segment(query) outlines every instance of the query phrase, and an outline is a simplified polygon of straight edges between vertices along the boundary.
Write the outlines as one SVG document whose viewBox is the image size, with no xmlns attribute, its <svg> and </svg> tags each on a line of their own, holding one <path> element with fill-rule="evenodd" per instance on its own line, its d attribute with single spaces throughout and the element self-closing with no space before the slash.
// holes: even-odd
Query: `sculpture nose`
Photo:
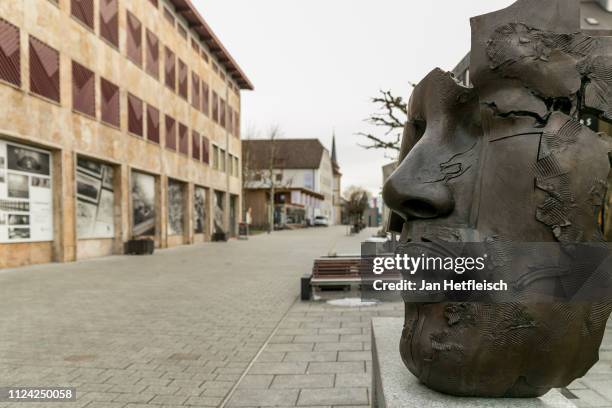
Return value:
<svg viewBox="0 0 612 408">
<path fill-rule="evenodd" d="M 414 219 L 429 219 L 443 217 L 449 214 L 453 211 L 455 204 L 451 191 L 444 182 L 423 182 L 414 177 L 410 176 L 411 172 L 409 167 L 404 162 L 387 181 L 384 186 L 383 191 L 383 198 L 387 205 L 394 211 L 400 214 L 405 220 Z"/>
</svg>

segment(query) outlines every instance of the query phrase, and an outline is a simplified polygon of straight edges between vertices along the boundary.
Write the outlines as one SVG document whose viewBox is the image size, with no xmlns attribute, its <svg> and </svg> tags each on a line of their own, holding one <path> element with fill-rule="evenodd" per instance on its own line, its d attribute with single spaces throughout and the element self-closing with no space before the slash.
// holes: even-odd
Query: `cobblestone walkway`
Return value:
<svg viewBox="0 0 612 408">
<path fill-rule="evenodd" d="M 344 227 L 327 228 L 282 232 L 254 237 L 248 241 L 206 244 L 161 251 L 150 257 L 114 257 L 70 264 L 38 266 L 0 272 L 0 386 L 71 386 L 77 388 L 78 403 L 53 404 L 52 407 L 93 408 L 181 406 L 206 407 L 219 406 L 299 295 L 299 277 L 311 268 L 313 258 L 337 250 L 359 249 L 359 243 L 373 231 L 365 231 L 358 237 L 346 237 Z M 12 404 L 24 408 L 30 405 L 41 408 L 40 404 Z"/>
</svg>

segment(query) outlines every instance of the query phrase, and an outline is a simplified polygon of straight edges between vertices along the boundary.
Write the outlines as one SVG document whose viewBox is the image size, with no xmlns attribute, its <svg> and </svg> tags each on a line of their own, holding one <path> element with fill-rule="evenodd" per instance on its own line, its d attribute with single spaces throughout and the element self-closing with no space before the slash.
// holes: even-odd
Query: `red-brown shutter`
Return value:
<svg viewBox="0 0 612 408">
<path fill-rule="evenodd" d="M 220 107 L 220 118 L 219 120 L 221 127 L 225 128 L 226 124 L 226 105 L 225 101 L 221 98 L 218 99 L 220 99 L 219 103 Z"/>
<path fill-rule="evenodd" d="M 172 12 L 166 7 L 164 7 L 164 16 L 167 22 L 174 26 L 175 22 L 175 20 Z"/>
<path fill-rule="evenodd" d="M 200 108 L 201 97 L 200 96 L 200 83 L 199 76 L 194 72 L 192 72 L 192 93 L 191 97 L 192 101 L 192 105 L 194 108 L 199 110 Z"/>
<path fill-rule="evenodd" d="M 143 104 L 142 100 L 131 94 L 128 94 L 128 128 L 129 132 L 135 135 L 143 137 Z"/>
<path fill-rule="evenodd" d="M 117 48 L 119 47 L 119 35 L 118 12 L 118 0 L 100 0 L 100 36 Z"/>
<path fill-rule="evenodd" d="M 202 96 L 201 111 L 207 116 L 209 116 L 210 112 L 210 93 L 208 84 L 203 80 L 202 81 L 201 92 Z"/>
<path fill-rule="evenodd" d="M 147 139 L 152 142 L 159 144 L 160 140 L 160 115 L 158 110 L 152 106 L 147 105 Z"/>
<path fill-rule="evenodd" d="M 20 46 L 20 32 L 17 26 L 13 25 L 0 17 L 0 79 L 21 87 L 21 81 Z"/>
<path fill-rule="evenodd" d="M 219 98 L 216 92 L 214 90 L 212 93 L 212 117 L 214 122 L 218 123 L 219 121 Z"/>
<path fill-rule="evenodd" d="M 210 146 L 209 145 L 209 139 L 204 136 L 202 136 L 202 160 L 204 163 L 209 164 L 209 160 L 210 156 L 209 151 Z"/>
<path fill-rule="evenodd" d="M 127 11 L 127 54 L 128 58 L 138 66 L 142 66 L 142 26 L 140 22 L 131 12 Z"/>
<path fill-rule="evenodd" d="M 95 75 L 92 71 L 74 61 L 72 63 L 72 78 L 73 100 L 73 110 L 95 117 Z"/>
<path fill-rule="evenodd" d="M 183 154 L 188 155 L 189 151 L 189 137 L 188 128 L 185 124 L 179 123 L 179 152 Z"/>
<path fill-rule="evenodd" d="M 179 95 L 185 99 L 189 98 L 188 97 L 188 70 L 187 66 L 183 61 L 179 59 Z"/>
<path fill-rule="evenodd" d="M 179 34 L 185 39 L 187 39 L 187 32 L 185 28 L 180 24 L 178 24 L 177 27 Z"/>
<path fill-rule="evenodd" d="M 30 89 L 32 92 L 59 103 L 60 101 L 60 65 L 59 52 L 34 37 L 30 37 L 29 47 L 30 59 Z"/>
<path fill-rule="evenodd" d="M 165 85 L 174 91 L 176 90 L 176 79 L 175 56 L 173 52 L 167 47 L 165 47 Z"/>
<path fill-rule="evenodd" d="M 159 42 L 157 36 L 147 29 L 146 32 L 146 72 L 148 73 L 157 79 L 159 78 Z"/>
<path fill-rule="evenodd" d="M 92 29 L 94 28 L 94 7 L 93 0 L 71 0 L 71 14 L 80 21 L 87 26 Z"/>
<path fill-rule="evenodd" d="M 165 144 L 166 148 L 176 151 L 176 122 L 171 116 L 165 115 L 165 127 L 166 131 L 165 136 Z"/>
<path fill-rule="evenodd" d="M 199 161 L 201 156 L 201 148 L 200 135 L 195 131 L 193 131 L 192 134 L 192 158 Z"/>
<path fill-rule="evenodd" d="M 116 127 L 120 127 L 120 94 L 118 86 L 103 78 L 100 79 L 101 99 L 101 120 L 106 123 Z"/>
</svg>

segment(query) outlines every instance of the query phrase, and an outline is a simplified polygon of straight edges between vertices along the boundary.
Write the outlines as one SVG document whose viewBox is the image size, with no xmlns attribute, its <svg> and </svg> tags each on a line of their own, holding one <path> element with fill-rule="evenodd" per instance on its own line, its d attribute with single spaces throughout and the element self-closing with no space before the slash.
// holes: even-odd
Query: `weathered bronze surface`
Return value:
<svg viewBox="0 0 612 408">
<path fill-rule="evenodd" d="M 598 114 L 603 120 L 612 120 L 612 37 L 593 38 L 580 33 L 580 12 L 577 0 L 521 0 L 501 11 L 473 18 L 470 74 L 472 87 L 463 87 L 450 73 L 435 69 L 414 89 L 409 105 L 409 121 L 405 129 L 399 167 L 384 186 L 384 198 L 388 206 L 403 218 L 402 246 L 418 242 L 555 242 L 561 246 L 577 242 L 603 242 L 599 221 L 610 170 L 608 137 L 595 133 L 579 122 L 583 113 Z M 504 397 L 532 397 L 542 395 L 552 388 L 563 387 L 585 374 L 598 359 L 598 351 L 612 306 L 608 302 L 476 303 L 407 303 L 400 349 L 402 358 L 411 372 L 432 389 L 459 396 Z"/>
</svg>

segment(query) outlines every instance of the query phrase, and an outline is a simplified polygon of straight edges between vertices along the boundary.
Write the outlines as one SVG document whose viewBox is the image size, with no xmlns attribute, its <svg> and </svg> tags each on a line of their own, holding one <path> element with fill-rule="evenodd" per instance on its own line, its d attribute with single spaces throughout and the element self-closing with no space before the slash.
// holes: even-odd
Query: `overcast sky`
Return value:
<svg viewBox="0 0 612 408">
<path fill-rule="evenodd" d="M 338 157 L 343 175 L 343 190 L 350 185 L 360 185 L 378 194 L 382 183 L 381 166 L 389 162 L 382 151 L 365 150 L 356 144 L 361 140 L 355 133 L 369 129 L 363 121 L 375 110 L 369 99 L 381 89 L 388 89 L 407 98 L 411 88 L 409 82 L 418 82 L 436 66 L 450 71 L 470 49 L 469 17 L 497 10 L 511 4 L 512 0 L 255 0 L 192 0 L 201 13 L 255 85 L 255 92 L 243 91 L 242 113 L 243 135 L 250 129 L 256 129 L 263 135 L 272 125 L 279 125 L 285 138 L 317 138 L 331 150 L 332 131 L 336 133 Z"/>
</svg>

